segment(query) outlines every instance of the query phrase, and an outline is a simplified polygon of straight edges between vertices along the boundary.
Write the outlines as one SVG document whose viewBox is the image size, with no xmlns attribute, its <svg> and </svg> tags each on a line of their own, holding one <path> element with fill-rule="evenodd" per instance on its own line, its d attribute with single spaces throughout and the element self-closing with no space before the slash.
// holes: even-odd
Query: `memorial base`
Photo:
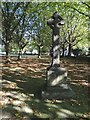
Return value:
<svg viewBox="0 0 90 120">
<path fill-rule="evenodd" d="M 62 83 L 66 82 L 67 78 L 67 72 L 65 68 L 57 67 L 51 67 L 51 69 L 50 67 L 48 71 L 47 69 L 47 80 L 46 78 L 47 82 L 47 87 L 54 86 L 58 86 Z"/>
<path fill-rule="evenodd" d="M 47 71 L 47 79 L 46 80 L 47 86 L 45 91 L 42 91 L 42 99 L 54 99 L 56 100 L 61 99 L 65 99 L 72 98 L 76 95 L 75 94 L 72 89 L 71 89 L 67 83 L 67 72 L 65 68 L 57 67 L 52 67 L 48 70 Z"/>
<path fill-rule="evenodd" d="M 46 90 L 48 91 L 42 91 L 42 99 L 55 100 L 67 99 L 74 98 L 75 94 L 71 88 L 66 84 L 61 84 L 60 86 L 56 87 L 51 87 Z"/>
</svg>

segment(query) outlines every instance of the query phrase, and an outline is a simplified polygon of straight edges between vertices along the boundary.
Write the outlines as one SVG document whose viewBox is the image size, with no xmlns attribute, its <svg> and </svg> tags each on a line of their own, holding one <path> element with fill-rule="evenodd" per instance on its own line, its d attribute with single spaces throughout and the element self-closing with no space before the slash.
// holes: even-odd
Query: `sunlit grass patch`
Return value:
<svg viewBox="0 0 90 120">
<path fill-rule="evenodd" d="M 67 59 L 62 59 L 61 64 L 62 62 L 62 66 L 67 68 L 68 72 L 68 78 L 67 82 L 71 87 L 75 93 L 76 95 L 74 99 L 64 100 L 42 100 L 41 97 L 42 90 L 45 89 L 46 70 L 47 68 L 50 64 L 50 58 L 49 60 L 44 58 L 45 59 L 33 59 L 27 58 L 29 59 L 25 59 L 18 61 L 12 61 L 11 64 L 6 66 L 5 64 L 2 65 L 4 69 L 2 71 L 2 79 L 0 82 L 1 83 L 3 88 L 1 93 L 0 94 L 2 97 L 0 104 L 1 105 L 4 112 L 12 113 L 11 114 L 12 116 L 18 119 L 20 119 L 26 117 L 32 117 L 49 118 L 53 119 L 58 120 L 61 118 L 67 118 L 71 117 L 71 118 L 84 116 L 84 118 L 89 117 L 88 106 L 88 101 L 89 101 L 87 89 L 89 88 L 89 85 L 87 81 L 87 73 L 88 65 L 85 63 L 75 63 L 75 61 Z"/>
</svg>

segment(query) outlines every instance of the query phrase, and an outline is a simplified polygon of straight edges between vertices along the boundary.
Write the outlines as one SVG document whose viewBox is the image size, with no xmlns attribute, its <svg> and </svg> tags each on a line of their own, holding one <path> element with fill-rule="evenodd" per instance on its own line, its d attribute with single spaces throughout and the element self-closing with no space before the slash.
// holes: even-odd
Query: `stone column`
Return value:
<svg viewBox="0 0 90 120">
<path fill-rule="evenodd" d="M 55 85 L 59 86 L 59 82 L 60 84 L 65 78 L 66 80 L 67 74 L 66 70 L 65 68 L 61 68 L 60 65 L 60 42 L 59 44 L 60 38 L 59 36 L 60 28 L 63 24 L 64 26 L 64 21 L 61 17 L 56 11 L 51 18 L 47 21 L 47 25 L 52 29 L 52 61 L 51 66 L 47 72 L 47 82 L 48 84 L 46 85 L 51 86 L 57 86 Z"/>
<path fill-rule="evenodd" d="M 46 91 L 43 92 L 42 95 L 43 98 L 52 99 L 59 99 L 63 97 L 65 97 L 65 94 L 68 98 L 67 94 L 69 90 L 70 93 L 70 89 L 67 84 L 65 84 L 67 77 L 67 72 L 65 68 L 61 68 L 60 63 L 60 47 L 59 40 L 60 42 L 59 31 L 61 26 L 64 25 L 64 21 L 60 15 L 56 12 L 55 12 L 51 18 L 47 21 L 47 25 L 52 29 L 52 61 L 51 65 L 47 70 L 46 81 L 47 85 L 46 87 Z M 67 93 L 64 92 L 68 91 L 67 92 Z"/>
<path fill-rule="evenodd" d="M 55 67 L 60 67 L 60 50 L 59 39 L 59 28 L 58 28 L 55 26 L 53 30 L 52 37 L 52 47 L 53 51 L 52 60 L 52 66 Z M 57 32 L 58 34 L 56 34 Z"/>
<path fill-rule="evenodd" d="M 52 29 L 52 53 L 53 51 L 52 57 L 52 61 L 51 66 L 56 67 L 60 67 L 60 50 L 59 37 L 59 31 L 62 24 L 63 26 L 64 22 L 64 21 L 56 11 L 51 18 L 47 21 L 48 26 Z"/>
</svg>

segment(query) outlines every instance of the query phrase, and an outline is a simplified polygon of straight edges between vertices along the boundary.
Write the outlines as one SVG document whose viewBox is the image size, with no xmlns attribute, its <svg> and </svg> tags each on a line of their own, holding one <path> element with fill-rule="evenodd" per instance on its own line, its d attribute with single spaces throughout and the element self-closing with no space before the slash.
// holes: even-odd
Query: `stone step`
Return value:
<svg viewBox="0 0 90 120">
<path fill-rule="evenodd" d="M 75 96 L 75 92 L 66 84 L 61 84 L 61 86 L 59 87 L 53 87 L 47 88 L 47 91 L 42 91 L 42 99 L 50 99 L 54 100 L 55 98 L 55 100 L 64 99 L 68 99 L 76 97 Z"/>
</svg>

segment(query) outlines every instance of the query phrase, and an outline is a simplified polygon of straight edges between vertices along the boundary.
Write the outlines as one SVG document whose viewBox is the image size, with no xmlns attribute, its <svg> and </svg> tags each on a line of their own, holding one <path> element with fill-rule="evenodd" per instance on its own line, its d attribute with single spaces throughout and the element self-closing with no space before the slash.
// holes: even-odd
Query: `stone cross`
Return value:
<svg viewBox="0 0 90 120">
<path fill-rule="evenodd" d="M 59 34 L 60 26 L 64 24 L 64 21 L 60 15 L 56 12 L 55 12 L 51 18 L 47 21 L 47 25 L 52 29 L 52 62 L 51 66 L 55 67 L 59 67 L 60 65 L 60 49 L 59 38 Z"/>
<path fill-rule="evenodd" d="M 52 57 L 52 62 L 51 66 L 47 69 L 46 80 L 46 90 L 44 91 L 42 91 L 42 99 L 51 99 L 49 100 L 53 99 L 55 100 L 71 98 L 75 95 L 71 88 L 68 86 L 67 81 L 67 72 L 66 68 L 62 68 L 60 65 L 60 51 L 59 38 L 59 34 L 60 26 L 64 24 L 64 21 L 56 11 L 51 18 L 47 21 L 47 23 L 52 30 L 52 54 L 53 52 Z"/>
</svg>

